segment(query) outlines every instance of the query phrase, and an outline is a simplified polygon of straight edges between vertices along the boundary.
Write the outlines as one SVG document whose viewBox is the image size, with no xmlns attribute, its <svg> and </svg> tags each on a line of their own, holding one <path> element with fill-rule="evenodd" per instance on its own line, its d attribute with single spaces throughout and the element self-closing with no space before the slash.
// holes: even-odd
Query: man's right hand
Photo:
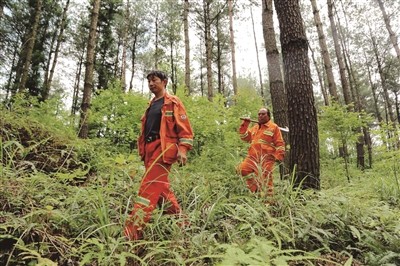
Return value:
<svg viewBox="0 0 400 266">
<path fill-rule="evenodd" d="M 246 129 L 249 125 L 251 121 L 250 118 L 240 118 L 243 120 L 240 126 L 241 127 L 246 127 Z"/>
</svg>

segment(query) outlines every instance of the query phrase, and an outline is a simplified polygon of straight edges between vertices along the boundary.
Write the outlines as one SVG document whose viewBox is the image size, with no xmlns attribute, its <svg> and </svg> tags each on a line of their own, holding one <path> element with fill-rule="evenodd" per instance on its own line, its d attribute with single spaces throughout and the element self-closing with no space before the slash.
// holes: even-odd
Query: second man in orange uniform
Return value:
<svg viewBox="0 0 400 266">
<path fill-rule="evenodd" d="M 253 192 L 261 192 L 266 190 L 266 194 L 269 196 L 273 196 L 273 178 L 272 173 L 274 165 L 276 161 L 283 161 L 285 152 L 285 144 L 279 127 L 270 120 L 270 111 L 266 108 L 261 108 L 258 113 L 258 123 L 249 129 L 250 119 L 244 119 L 239 129 L 240 137 L 243 141 L 249 142 L 250 144 L 246 158 L 242 161 L 238 167 L 238 172 L 243 176 L 248 177 L 246 181 L 249 189 Z"/>
</svg>

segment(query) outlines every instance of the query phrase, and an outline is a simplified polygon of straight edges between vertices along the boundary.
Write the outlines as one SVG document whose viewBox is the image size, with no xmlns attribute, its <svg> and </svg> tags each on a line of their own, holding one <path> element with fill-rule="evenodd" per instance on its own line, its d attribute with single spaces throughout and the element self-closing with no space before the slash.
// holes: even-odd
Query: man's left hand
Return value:
<svg viewBox="0 0 400 266">
<path fill-rule="evenodd" d="M 179 150 L 178 149 L 177 160 L 180 166 L 186 165 L 187 159 L 187 157 L 186 152 Z"/>
</svg>

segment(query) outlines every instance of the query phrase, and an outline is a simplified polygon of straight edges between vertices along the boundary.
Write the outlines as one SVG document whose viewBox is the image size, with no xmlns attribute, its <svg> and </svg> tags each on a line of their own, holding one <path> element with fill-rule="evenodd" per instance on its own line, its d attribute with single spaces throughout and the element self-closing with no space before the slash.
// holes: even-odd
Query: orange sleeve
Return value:
<svg viewBox="0 0 400 266">
<path fill-rule="evenodd" d="M 187 115 L 186 110 L 183 104 L 180 100 L 176 99 L 176 103 L 174 105 L 174 115 L 175 117 L 177 134 L 179 139 L 179 143 L 178 144 L 181 151 L 185 152 L 188 150 L 192 149 L 193 145 L 193 140 L 194 136 L 192 128 L 189 119 Z"/>
<path fill-rule="evenodd" d="M 251 129 L 249 131 L 248 126 L 250 124 L 242 123 L 239 129 L 240 139 L 246 142 L 251 142 L 252 138 Z"/>
<path fill-rule="evenodd" d="M 281 161 L 284 159 L 285 151 L 285 143 L 282 136 L 281 132 L 278 126 L 276 126 L 274 132 L 273 138 L 274 144 L 276 148 L 275 153 L 275 158 L 280 161 Z"/>
</svg>

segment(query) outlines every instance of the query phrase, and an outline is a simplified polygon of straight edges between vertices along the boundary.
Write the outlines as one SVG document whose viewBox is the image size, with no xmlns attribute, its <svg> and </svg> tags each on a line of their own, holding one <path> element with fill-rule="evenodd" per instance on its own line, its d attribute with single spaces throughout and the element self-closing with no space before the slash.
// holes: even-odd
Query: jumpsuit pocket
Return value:
<svg viewBox="0 0 400 266">
<path fill-rule="evenodd" d="M 163 157 L 165 163 L 171 164 L 177 161 L 178 147 L 176 143 L 167 142 Z"/>
</svg>

